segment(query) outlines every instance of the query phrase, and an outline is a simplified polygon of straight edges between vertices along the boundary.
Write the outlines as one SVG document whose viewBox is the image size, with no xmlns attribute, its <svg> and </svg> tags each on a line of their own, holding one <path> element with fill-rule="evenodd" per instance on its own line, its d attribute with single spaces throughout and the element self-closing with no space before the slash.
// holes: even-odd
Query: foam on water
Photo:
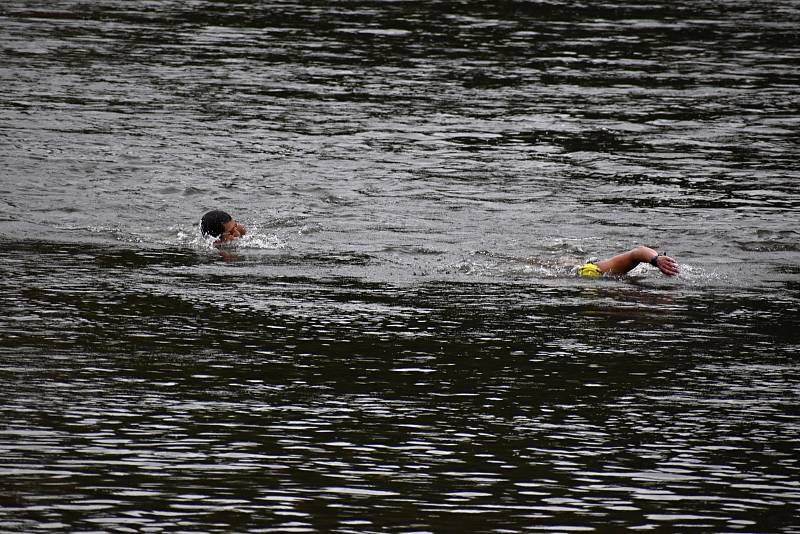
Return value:
<svg viewBox="0 0 800 534">
<path fill-rule="evenodd" d="M 248 233 L 237 240 L 235 246 L 240 249 L 280 250 L 289 247 L 288 242 L 284 240 L 276 234 L 268 234 L 260 232 L 257 227 L 248 228 Z"/>
</svg>

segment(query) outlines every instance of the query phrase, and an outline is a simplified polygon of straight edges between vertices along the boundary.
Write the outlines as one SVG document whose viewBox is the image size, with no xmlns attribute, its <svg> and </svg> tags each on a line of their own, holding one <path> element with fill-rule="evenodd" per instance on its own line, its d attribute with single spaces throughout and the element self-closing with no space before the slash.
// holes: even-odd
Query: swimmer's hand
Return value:
<svg viewBox="0 0 800 534">
<path fill-rule="evenodd" d="M 663 255 L 660 255 L 654 258 L 655 266 L 665 275 L 670 276 L 674 276 L 679 274 L 679 268 L 677 262 L 671 257 Z"/>
</svg>

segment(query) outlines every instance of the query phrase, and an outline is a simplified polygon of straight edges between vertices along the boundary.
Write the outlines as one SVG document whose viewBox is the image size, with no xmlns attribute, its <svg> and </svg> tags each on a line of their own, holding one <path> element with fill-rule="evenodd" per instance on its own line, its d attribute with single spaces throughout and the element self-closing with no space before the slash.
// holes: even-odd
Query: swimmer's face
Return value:
<svg viewBox="0 0 800 534">
<path fill-rule="evenodd" d="M 234 219 L 231 220 L 223 224 L 223 234 L 220 236 L 220 240 L 224 242 L 230 241 L 238 238 L 246 234 L 244 226 Z"/>
</svg>

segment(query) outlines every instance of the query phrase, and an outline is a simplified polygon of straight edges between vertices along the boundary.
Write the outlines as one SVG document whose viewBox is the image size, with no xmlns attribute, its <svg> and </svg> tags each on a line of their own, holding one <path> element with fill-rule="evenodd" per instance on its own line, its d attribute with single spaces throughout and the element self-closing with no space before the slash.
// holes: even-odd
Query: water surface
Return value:
<svg viewBox="0 0 800 534">
<path fill-rule="evenodd" d="M 0 529 L 5 531 L 400 532 L 490 532 L 622 530 L 800 532 L 798 273 L 799 8 L 792 1 L 573 4 L 569 2 L 316 2 L 39 2 L 10 0 L 0 7 L 0 233 L 7 275 L 0 279 Z M 644 265 L 625 277 L 577 280 L 573 266 L 644 243 L 678 258 L 683 273 L 671 280 Z M 229 210 L 250 229 L 248 236 L 220 253 L 197 235 L 199 217 L 214 207 Z"/>
</svg>

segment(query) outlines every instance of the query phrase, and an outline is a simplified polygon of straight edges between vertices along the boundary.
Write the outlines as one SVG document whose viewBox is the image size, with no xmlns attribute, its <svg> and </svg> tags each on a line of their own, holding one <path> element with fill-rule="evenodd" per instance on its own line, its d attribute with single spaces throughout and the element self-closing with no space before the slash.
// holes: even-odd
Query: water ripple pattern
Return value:
<svg viewBox="0 0 800 534">
<path fill-rule="evenodd" d="M 0 236 L 5 274 L 0 280 L 0 526 L 2 532 L 616 532 L 800 532 L 800 363 L 800 231 L 800 145 L 800 8 L 795 1 L 550 2 L 425 2 L 349 0 L 315 2 L 6 0 L 0 7 Z M 573 276 L 577 264 L 643 244 L 677 257 L 682 274 L 668 279 L 645 264 L 626 276 L 587 280 Z M 198 234 L 202 213 L 226 208 L 249 228 L 246 238 L 219 249 Z"/>
</svg>

